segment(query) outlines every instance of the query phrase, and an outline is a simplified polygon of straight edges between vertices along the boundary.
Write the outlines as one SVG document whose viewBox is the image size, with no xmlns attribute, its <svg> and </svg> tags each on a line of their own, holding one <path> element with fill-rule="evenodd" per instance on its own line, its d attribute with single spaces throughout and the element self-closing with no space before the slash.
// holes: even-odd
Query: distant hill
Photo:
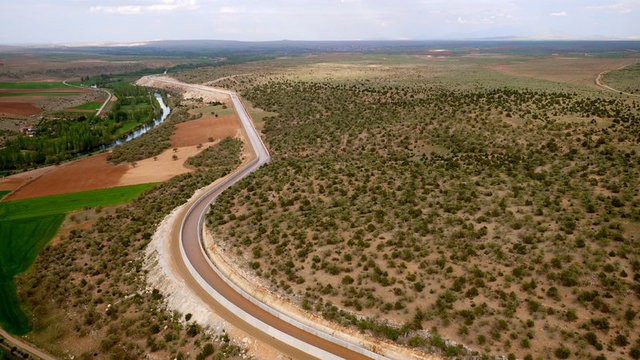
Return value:
<svg viewBox="0 0 640 360">
<path fill-rule="evenodd" d="M 4 46 L 0 45 L 0 51 L 12 52 L 28 50 L 34 52 L 85 52 L 105 54 L 202 55 L 225 55 L 231 53 L 272 53 L 281 55 L 320 52 L 373 52 L 420 53 L 435 49 L 445 49 L 455 53 L 488 52 L 494 53 L 567 54 L 582 55 L 612 53 L 625 53 L 634 54 L 640 52 L 640 41 L 582 41 L 556 40 L 552 41 L 530 40 L 489 39 L 479 40 L 440 41 L 436 40 L 420 41 L 402 41 L 392 40 L 376 41 L 372 40 L 354 41 L 290 41 L 286 40 L 254 42 L 222 40 L 169 40 L 142 42 L 127 44 L 112 44 L 40 45 L 22 46 L 16 45 Z"/>
</svg>

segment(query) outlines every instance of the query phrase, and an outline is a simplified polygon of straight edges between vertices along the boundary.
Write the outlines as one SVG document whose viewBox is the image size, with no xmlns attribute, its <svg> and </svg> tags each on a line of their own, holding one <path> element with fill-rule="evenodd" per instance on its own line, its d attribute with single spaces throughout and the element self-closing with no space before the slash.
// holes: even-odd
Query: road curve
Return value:
<svg viewBox="0 0 640 360">
<path fill-rule="evenodd" d="M 204 218 L 211 204 L 222 192 L 248 175 L 270 161 L 270 156 L 239 98 L 235 92 L 213 88 L 201 85 L 182 83 L 170 78 L 154 76 L 152 80 L 205 91 L 220 92 L 229 94 L 256 157 L 226 177 L 210 190 L 194 202 L 183 218 L 180 231 L 180 250 L 182 259 L 194 281 L 216 301 L 237 317 L 257 330 L 313 357 L 321 359 L 385 359 L 386 357 L 306 324 L 300 322 L 262 303 L 225 278 L 221 271 L 215 267 L 205 252 L 202 237 Z"/>
<path fill-rule="evenodd" d="M 107 94 L 107 99 L 103 102 L 101 106 L 96 112 L 96 116 L 99 116 L 106 106 L 110 101 L 112 97 L 112 96 L 111 92 L 105 89 L 94 87 L 96 88 L 91 87 L 90 89 L 97 91 L 101 91 Z M 86 87 L 75 85 L 69 84 L 66 79 L 63 82 L 64 85 L 71 87 L 81 88 L 83 89 Z"/>
<path fill-rule="evenodd" d="M 640 95 L 626 92 L 616 89 L 610 86 L 605 84 L 602 80 L 604 76 L 605 75 L 610 72 L 620 70 L 626 67 L 630 66 L 632 66 L 627 64 L 615 69 L 611 70 L 606 70 L 600 73 L 596 76 L 595 83 L 600 87 L 606 90 L 612 91 L 621 94 L 623 94 L 634 97 L 640 97 Z"/>
</svg>

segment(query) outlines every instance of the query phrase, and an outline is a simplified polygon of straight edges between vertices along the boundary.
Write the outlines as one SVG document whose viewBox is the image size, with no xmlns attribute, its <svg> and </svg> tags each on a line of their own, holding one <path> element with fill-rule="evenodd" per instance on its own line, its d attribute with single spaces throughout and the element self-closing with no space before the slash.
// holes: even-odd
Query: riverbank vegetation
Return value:
<svg viewBox="0 0 640 360">
<path fill-rule="evenodd" d="M 108 160 L 112 163 L 117 164 L 125 162 L 132 162 L 153 157 L 159 154 L 170 147 L 171 143 L 170 139 L 175 129 L 176 124 L 189 120 L 188 108 L 180 103 L 182 98 L 174 96 L 165 98 L 168 100 L 167 106 L 171 107 L 171 112 L 168 118 L 161 124 L 157 127 L 148 131 L 145 135 L 116 146 L 108 156 Z"/>
<path fill-rule="evenodd" d="M 264 130 L 274 161 L 219 197 L 207 221 L 215 236 L 245 270 L 262 279 L 265 285 L 307 309 L 334 321 L 401 343 L 450 356 L 470 354 L 460 343 L 480 353 L 522 358 L 596 358 L 637 357 L 640 353 L 637 314 L 640 310 L 640 144 L 640 107 L 636 102 L 576 85 L 537 80 L 530 89 L 524 79 L 496 75 L 501 82 L 484 86 L 477 79 L 492 76 L 483 59 L 482 66 L 467 64 L 461 71 L 474 77 L 444 74 L 427 60 L 422 74 L 414 58 L 392 66 L 392 56 L 378 62 L 366 55 L 363 60 L 328 64 L 321 59 L 314 64 L 270 68 L 229 84 L 239 90 L 256 106 L 280 114 L 266 119 Z M 202 70 L 183 76 L 204 79 Z M 328 67 L 339 70 L 326 77 Z M 456 69 L 453 59 L 447 66 Z"/>
<path fill-rule="evenodd" d="M 117 100 L 111 107 L 107 117 L 103 119 L 92 114 L 77 114 L 65 112 L 45 117 L 34 124 L 33 133 L 29 134 L 19 134 L 4 141 L 4 145 L 0 150 L 0 172 L 9 173 L 43 165 L 56 164 L 111 143 L 117 139 L 152 120 L 160 111 L 159 106 L 153 96 L 148 89 L 124 83 L 116 83 L 111 85 L 112 90 Z"/>
</svg>

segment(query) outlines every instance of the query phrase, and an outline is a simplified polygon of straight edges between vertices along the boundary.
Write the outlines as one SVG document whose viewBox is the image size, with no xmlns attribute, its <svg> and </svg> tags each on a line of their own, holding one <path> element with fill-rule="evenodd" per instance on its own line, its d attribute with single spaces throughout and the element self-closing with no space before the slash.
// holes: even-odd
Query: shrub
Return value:
<svg viewBox="0 0 640 360">
<path fill-rule="evenodd" d="M 560 347 L 559 347 L 554 350 L 554 354 L 557 358 L 562 359 L 568 359 L 571 354 L 571 350 L 563 346 L 562 346 Z"/>
</svg>

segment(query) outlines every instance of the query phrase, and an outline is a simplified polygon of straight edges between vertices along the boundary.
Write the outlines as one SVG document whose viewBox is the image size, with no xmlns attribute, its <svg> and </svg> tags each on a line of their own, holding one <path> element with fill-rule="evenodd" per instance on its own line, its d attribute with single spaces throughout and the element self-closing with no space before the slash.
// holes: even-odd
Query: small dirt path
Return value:
<svg viewBox="0 0 640 360">
<path fill-rule="evenodd" d="M 40 359 L 47 360 L 57 360 L 57 358 L 49 354 L 19 338 L 15 337 L 11 335 L 1 328 L 0 329 L 0 336 L 4 338 L 9 342 L 11 346 L 15 346 L 20 349 Z"/>
<path fill-rule="evenodd" d="M 626 67 L 633 65 L 633 64 L 629 65 L 624 65 L 615 69 L 611 70 L 606 70 L 598 74 L 595 79 L 595 83 L 600 87 L 606 90 L 634 97 L 640 97 L 640 95 L 626 92 L 616 89 L 610 86 L 605 84 L 602 80 L 605 75 L 610 72 L 620 70 Z"/>
</svg>

